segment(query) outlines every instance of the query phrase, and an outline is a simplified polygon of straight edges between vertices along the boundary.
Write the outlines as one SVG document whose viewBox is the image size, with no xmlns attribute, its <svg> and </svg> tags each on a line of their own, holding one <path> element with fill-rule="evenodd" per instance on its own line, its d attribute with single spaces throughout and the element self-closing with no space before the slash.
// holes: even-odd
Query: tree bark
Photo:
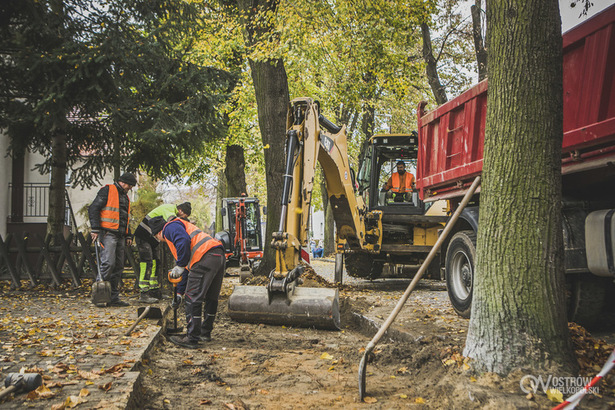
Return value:
<svg viewBox="0 0 615 410">
<path fill-rule="evenodd" d="M 247 193 L 247 188 L 245 174 L 245 159 L 243 146 L 237 145 L 231 145 L 227 147 L 225 161 L 226 166 L 225 167 L 224 174 L 226 178 L 227 186 L 227 195 L 230 197 L 240 197 L 242 193 Z"/>
<path fill-rule="evenodd" d="M 445 89 L 440 80 L 437 69 L 437 61 L 433 54 L 430 31 L 429 26 L 424 22 L 421 26 L 423 45 L 422 51 L 423 53 L 423 57 L 426 63 L 426 73 L 428 78 L 428 82 L 431 88 L 438 105 L 444 104 L 448 100 Z"/>
<path fill-rule="evenodd" d="M 482 34 L 482 23 L 481 19 L 482 5 L 482 0 L 475 0 L 475 4 L 471 6 L 471 12 L 473 27 L 473 37 L 478 70 L 478 78 L 479 82 L 487 78 L 487 53 L 486 46 Z"/>
<path fill-rule="evenodd" d="M 270 244 L 273 233 L 279 229 L 279 221 L 281 213 L 281 202 L 283 182 L 282 176 L 284 172 L 286 121 L 287 110 L 290 102 L 286 71 L 282 59 L 273 60 L 257 61 L 250 60 L 250 64 L 255 90 L 259 123 L 263 144 L 266 148 L 264 153 L 267 188 L 267 214 L 266 233 L 263 241 L 265 245 L 263 260 L 256 274 L 266 275 L 275 268 L 275 253 Z"/>
<path fill-rule="evenodd" d="M 472 312 L 464 354 L 475 360 L 474 369 L 506 375 L 515 368 L 523 367 L 540 371 L 573 371 L 576 367 L 567 328 L 561 222 L 561 189 L 560 182 L 563 104 L 562 93 L 562 49 L 558 0 L 490 0 L 487 4 L 490 79 L 485 141 L 483 177 Z"/>
<path fill-rule="evenodd" d="M 67 150 L 66 143 L 66 136 L 63 131 L 59 130 L 53 135 L 52 142 L 51 179 L 49 193 L 49 208 L 47 226 L 47 233 L 55 236 L 59 234 L 63 234 L 65 219 L 65 191 Z"/>
<path fill-rule="evenodd" d="M 222 199 L 227 197 L 227 189 L 226 178 L 223 170 L 219 170 L 217 178 L 218 182 L 216 189 L 217 196 L 216 201 L 216 213 L 215 228 L 216 232 L 220 232 L 224 230 L 223 222 L 223 218 L 221 210 L 222 208 Z"/>
<path fill-rule="evenodd" d="M 325 180 L 323 176 L 320 182 L 324 217 L 323 242 L 324 255 L 329 255 L 335 252 L 336 246 L 335 226 L 331 204 L 327 193 Z"/>
<path fill-rule="evenodd" d="M 256 273 L 260 275 L 267 275 L 275 268 L 275 253 L 270 243 L 274 232 L 278 230 L 281 215 L 282 177 L 284 169 L 286 122 L 287 110 L 290 102 L 287 76 L 282 58 L 249 58 L 249 62 L 255 93 L 259 123 L 264 152 L 267 192 L 267 212 L 266 233 L 263 239 L 264 245 L 264 257 Z M 229 3 L 237 5 L 236 16 L 243 24 L 245 41 L 248 48 L 253 49 L 260 43 L 273 44 L 280 38 L 271 17 L 277 13 L 280 0 L 237 0 Z"/>
</svg>

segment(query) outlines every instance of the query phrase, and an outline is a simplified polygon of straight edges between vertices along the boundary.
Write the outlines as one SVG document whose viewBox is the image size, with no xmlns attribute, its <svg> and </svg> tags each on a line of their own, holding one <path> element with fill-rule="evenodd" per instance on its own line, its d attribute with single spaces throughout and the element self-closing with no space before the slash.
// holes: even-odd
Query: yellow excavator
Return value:
<svg viewBox="0 0 615 410">
<path fill-rule="evenodd" d="M 325 118 L 320 112 L 318 103 L 307 96 L 291 100 L 287 117 L 286 162 L 283 180 L 282 207 L 279 228 L 273 235 L 272 246 L 275 250 L 276 266 L 269 277 L 267 286 L 236 286 L 228 301 L 229 316 L 236 321 L 335 329 L 340 329 L 339 295 L 337 289 L 301 287 L 300 278 L 305 268 L 300 259 L 308 260 L 309 220 L 314 178 L 317 163 L 321 164 L 335 223 L 338 254 L 336 260 L 336 280 L 341 281 L 342 263 L 346 263 L 347 272 L 353 276 L 372 279 L 381 276 L 385 264 L 398 268 L 407 265 L 420 265 L 427 255 L 446 219 L 446 215 L 430 215 L 416 193 L 407 193 L 396 198 L 380 190 L 401 159 L 415 166 L 417 147 L 416 134 L 373 136 L 362 160 L 358 182 L 348 160 L 346 128 L 337 126 Z M 389 273 L 402 273 L 403 269 L 390 268 Z M 432 271 L 439 272 L 439 264 L 435 261 Z"/>
</svg>

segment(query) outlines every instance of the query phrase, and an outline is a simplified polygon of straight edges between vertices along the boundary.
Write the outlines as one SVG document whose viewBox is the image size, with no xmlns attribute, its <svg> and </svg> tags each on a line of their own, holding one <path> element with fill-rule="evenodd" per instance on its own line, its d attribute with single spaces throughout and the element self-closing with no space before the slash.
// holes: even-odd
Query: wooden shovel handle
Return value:
<svg viewBox="0 0 615 410">
<path fill-rule="evenodd" d="M 150 306 L 149 306 L 145 308 L 143 312 L 138 318 L 135 322 L 130 328 L 124 335 L 125 336 L 129 336 L 143 318 L 147 316 L 151 308 Z"/>
</svg>

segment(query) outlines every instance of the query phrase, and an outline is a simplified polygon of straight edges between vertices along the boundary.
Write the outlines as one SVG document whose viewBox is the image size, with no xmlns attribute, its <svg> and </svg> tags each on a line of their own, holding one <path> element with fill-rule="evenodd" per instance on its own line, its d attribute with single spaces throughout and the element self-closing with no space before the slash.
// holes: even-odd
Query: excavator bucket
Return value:
<svg viewBox="0 0 615 410">
<path fill-rule="evenodd" d="M 337 289 L 325 288 L 295 287 L 287 293 L 281 292 L 269 292 L 266 286 L 245 286 L 237 285 L 228 300 L 228 311 L 231 318 L 239 322 L 259 323 L 303 327 L 311 327 L 330 330 L 340 330 L 339 294 Z"/>
</svg>

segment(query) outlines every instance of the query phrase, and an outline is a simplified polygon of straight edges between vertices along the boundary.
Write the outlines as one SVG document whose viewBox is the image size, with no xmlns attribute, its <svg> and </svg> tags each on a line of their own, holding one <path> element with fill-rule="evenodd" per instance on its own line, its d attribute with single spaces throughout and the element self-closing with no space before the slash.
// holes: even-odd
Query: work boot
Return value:
<svg viewBox="0 0 615 410">
<path fill-rule="evenodd" d="M 151 289 L 148 291 L 148 295 L 152 298 L 154 298 L 160 300 L 162 299 L 162 293 L 160 288 L 155 288 L 157 289 Z"/>
<path fill-rule="evenodd" d="M 171 342 L 179 346 L 191 349 L 195 349 L 199 347 L 199 343 L 200 342 L 191 340 L 189 336 L 187 335 L 183 335 L 185 336 L 171 336 L 169 339 Z"/>
<path fill-rule="evenodd" d="M 148 292 L 141 292 L 138 301 L 140 303 L 145 303 L 150 304 L 159 302 L 158 301 L 158 299 L 153 298 L 148 295 Z"/>
<path fill-rule="evenodd" d="M 202 330 L 200 338 L 200 341 L 205 342 L 209 342 L 212 340 L 211 335 L 211 331 L 207 330 Z"/>
<path fill-rule="evenodd" d="M 125 307 L 130 306 L 130 303 L 127 302 L 119 299 L 115 300 L 114 300 L 109 303 L 109 306 L 114 307 Z"/>
<path fill-rule="evenodd" d="M 215 321 L 215 314 L 205 314 L 205 319 L 201 327 L 201 331 L 200 340 L 206 342 L 211 341 L 211 333 L 213 329 L 214 319 Z M 206 302 L 207 308 L 212 309 L 212 311 L 216 311 L 217 307 L 217 301 L 209 301 L 211 302 Z"/>
</svg>

